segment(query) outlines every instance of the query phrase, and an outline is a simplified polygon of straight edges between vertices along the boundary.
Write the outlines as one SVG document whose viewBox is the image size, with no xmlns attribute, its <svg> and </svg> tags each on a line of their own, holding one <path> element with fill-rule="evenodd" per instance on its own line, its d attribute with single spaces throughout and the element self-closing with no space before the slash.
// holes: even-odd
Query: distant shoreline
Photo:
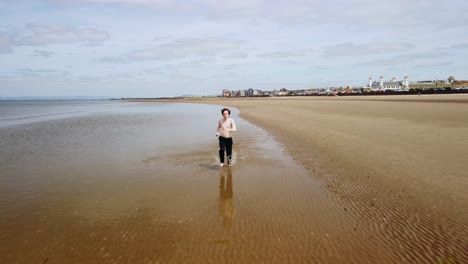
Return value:
<svg viewBox="0 0 468 264">
<path fill-rule="evenodd" d="M 439 96 L 446 95 L 450 96 L 455 95 L 464 95 L 468 94 L 468 88 L 463 90 L 451 90 L 447 91 L 443 90 L 425 90 L 417 91 L 395 92 L 391 91 L 383 92 L 350 93 L 336 93 L 322 94 L 300 95 L 293 95 L 271 96 L 264 95 L 258 96 L 241 96 L 233 97 L 211 96 L 195 96 L 191 97 L 187 96 L 165 97 L 132 97 L 112 98 L 109 100 L 185 100 L 208 99 L 232 99 L 255 98 L 313 98 L 342 97 L 346 98 L 355 97 L 378 97 L 385 98 L 391 96 Z"/>
<path fill-rule="evenodd" d="M 332 96 L 270 96 L 248 97 L 175 97 L 171 98 L 167 97 L 161 98 L 137 98 L 113 99 L 114 100 L 120 100 L 134 102 L 149 102 L 153 101 L 162 102 L 166 101 L 169 102 L 188 102 L 207 103 L 218 100 L 224 102 L 240 100 L 250 101 L 253 100 L 300 100 L 323 101 L 333 101 L 337 100 L 342 101 L 371 101 L 418 102 L 445 103 L 468 103 L 468 93 L 458 93 L 456 94 L 438 94 L 416 95 L 376 95 L 354 96 L 338 96 L 340 97 Z"/>
</svg>

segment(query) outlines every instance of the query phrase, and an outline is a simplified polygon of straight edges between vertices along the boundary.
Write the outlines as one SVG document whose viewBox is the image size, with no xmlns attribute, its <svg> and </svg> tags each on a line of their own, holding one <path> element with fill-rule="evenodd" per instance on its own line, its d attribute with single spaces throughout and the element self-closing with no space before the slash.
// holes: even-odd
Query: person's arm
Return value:
<svg viewBox="0 0 468 264">
<path fill-rule="evenodd" d="M 219 120 L 217 129 L 216 133 L 216 137 L 219 137 L 220 135 L 221 123 Z"/>
<path fill-rule="evenodd" d="M 229 130 L 230 131 L 237 131 L 236 128 L 236 127 L 235 123 L 233 119 L 231 119 L 231 126 Z"/>
</svg>

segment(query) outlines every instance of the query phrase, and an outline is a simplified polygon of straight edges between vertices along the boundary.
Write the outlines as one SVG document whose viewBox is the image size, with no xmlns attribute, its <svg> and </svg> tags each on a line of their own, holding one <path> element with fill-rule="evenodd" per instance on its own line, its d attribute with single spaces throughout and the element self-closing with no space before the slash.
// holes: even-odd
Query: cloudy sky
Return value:
<svg viewBox="0 0 468 264">
<path fill-rule="evenodd" d="M 468 79 L 468 1 L 464 0 L 371 0 L 284 0 L 189 0 L 0 0 L 0 97 L 17 96 L 99 96 L 122 97 L 152 97 L 220 94 L 223 89 L 237 90 L 250 88 L 268 90 L 284 88 L 295 89 L 335 86 L 365 86 L 369 77 L 401 80 L 406 74 L 411 81 L 439 79 L 447 79 L 450 74 L 457 79 Z"/>
</svg>

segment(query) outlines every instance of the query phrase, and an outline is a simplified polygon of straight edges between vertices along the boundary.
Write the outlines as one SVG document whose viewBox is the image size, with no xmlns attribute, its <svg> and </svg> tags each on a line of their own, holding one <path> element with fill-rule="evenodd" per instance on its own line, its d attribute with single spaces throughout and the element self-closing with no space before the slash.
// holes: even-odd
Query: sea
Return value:
<svg viewBox="0 0 468 264">
<path fill-rule="evenodd" d="M 215 136 L 217 121 L 220 117 L 220 107 L 205 105 L 161 103 L 144 103 L 107 100 L 33 100 L 29 101 L 0 101 L 0 136 L 1 140 L 0 157 L 0 167 L 2 174 L 0 191 L 14 193 L 18 190 L 28 193 L 41 192 L 41 186 L 52 179 L 62 181 L 66 179 L 82 179 L 91 175 L 93 179 L 103 179 L 105 174 L 110 177 L 126 176 L 133 174 L 152 172 L 152 165 L 160 170 L 168 163 L 156 164 L 159 158 L 179 154 L 206 151 L 214 153 L 204 161 L 207 166 L 216 165 L 219 159 L 216 155 L 217 141 Z M 26 185 L 32 188 L 27 190 Z M 108 175 L 111 171 L 113 176 Z"/>
</svg>

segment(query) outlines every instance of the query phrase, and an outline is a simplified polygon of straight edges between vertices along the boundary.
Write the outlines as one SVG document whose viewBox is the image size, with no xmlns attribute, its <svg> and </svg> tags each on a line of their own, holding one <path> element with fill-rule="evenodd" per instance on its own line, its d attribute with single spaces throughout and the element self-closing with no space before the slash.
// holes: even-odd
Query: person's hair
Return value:
<svg viewBox="0 0 468 264">
<path fill-rule="evenodd" d="M 224 112 L 224 111 L 228 111 L 229 116 L 231 113 L 230 109 L 226 108 L 224 108 L 221 110 L 221 114 L 225 113 Z"/>
</svg>

